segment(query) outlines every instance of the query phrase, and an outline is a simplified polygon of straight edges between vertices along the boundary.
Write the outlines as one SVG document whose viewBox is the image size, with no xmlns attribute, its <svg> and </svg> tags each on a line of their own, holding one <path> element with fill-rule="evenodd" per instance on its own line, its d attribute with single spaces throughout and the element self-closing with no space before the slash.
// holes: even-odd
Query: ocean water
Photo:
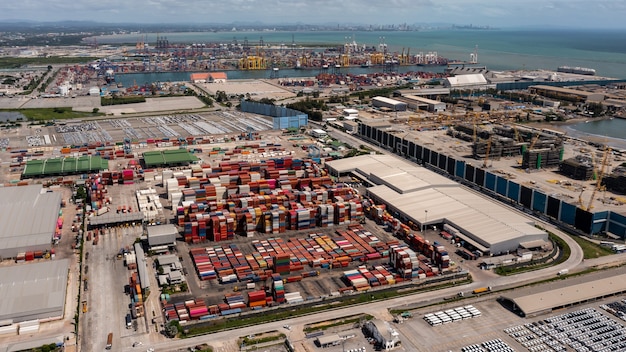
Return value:
<svg viewBox="0 0 626 352">
<path fill-rule="evenodd" d="M 283 44 L 288 47 L 297 47 L 301 45 L 328 44 L 340 45 L 354 41 L 358 44 L 378 47 L 383 41 L 390 51 L 400 51 L 404 48 L 412 53 L 435 51 L 440 55 L 449 59 L 469 61 L 471 54 L 477 46 L 479 63 L 493 70 L 542 69 L 556 70 L 558 66 L 564 65 L 586 67 L 596 69 L 598 75 L 626 79 L 626 30 L 439 30 L 425 31 L 372 31 L 278 32 L 274 31 L 240 32 L 210 32 L 162 33 L 170 43 L 230 43 L 235 40 L 242 44 L 246 38 L 251 46 L 257 45 L 262 37 L 265 44 L 279 45 Z M 157 33 L 97 36 L 98 43 L 103 44 L 135 43 L 142 40 L 152 46 L 156 43 Z"/>
<path fill-rule="evenodd" d="M 577 137 L 581 137 L 592 136 L 602 140 L 602 143 L 622 150 L 626 150 L 626 119 L 614 118 L 613 119 L 595 120 L 591 119 L 585 122 L 569 125 L 566 129 L 567 134 Z"/>
</svg>

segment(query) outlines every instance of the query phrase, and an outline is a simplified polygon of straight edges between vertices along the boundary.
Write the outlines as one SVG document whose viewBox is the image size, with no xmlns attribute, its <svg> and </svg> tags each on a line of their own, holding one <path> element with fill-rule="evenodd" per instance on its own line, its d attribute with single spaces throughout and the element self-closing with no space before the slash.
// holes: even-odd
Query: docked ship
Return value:
<svg viewBox="0 0 626 352">
<path fill-rule="evenodd" d="M 559 68 L 558 66 L 557 72 L 566 73 L 578 74 L 585 75 L 590 75 L 592 76 L 596 74 L 596 70 L 594 69 L 582 67 L 581 67 L 560 66 Z"/>
</svg>

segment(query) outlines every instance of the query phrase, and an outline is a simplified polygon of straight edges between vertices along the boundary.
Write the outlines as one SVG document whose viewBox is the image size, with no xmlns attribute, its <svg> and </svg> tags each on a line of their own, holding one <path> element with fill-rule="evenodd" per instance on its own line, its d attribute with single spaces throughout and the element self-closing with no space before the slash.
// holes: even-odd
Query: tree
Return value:
<svg viewBox="0 0 626 352">
<path fill-rule="evenodd" d="M 97 114 L 99 112 L 99 108 L 93 108 L 92 113 Z"/>
<path fill-rule="evenodd" d="M 180 325 L 178 321 L 173 321 L 171 322 L 165 326 L 165 333 L 167 337 L 173 338 L 177 336 L 179 332 Z"/>
</svg>

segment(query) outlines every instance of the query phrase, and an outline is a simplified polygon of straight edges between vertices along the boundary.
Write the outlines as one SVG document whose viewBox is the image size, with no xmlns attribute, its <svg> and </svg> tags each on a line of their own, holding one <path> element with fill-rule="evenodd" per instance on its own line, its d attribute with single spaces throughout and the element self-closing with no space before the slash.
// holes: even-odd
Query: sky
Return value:
<svg viewBox="0 0 626 352">
<path fill-rule="evenodd" d="M 230 0 L 216 1 L 194 0 L 20 0 L 16 1 L 1 1 L 0 6 L 0 21 L 13 20 L 52 21 L 72 20 L 81 21 L 85 20 L 106 23 L 216 23 L 257 22 L 265 24 L 317 24 L 336 23 L 373 25 L 447 23 L 459 25 L 472 25 L 502 28 L 537 27 L 596 28 L 626 28 L 626 21 L 622 20 L 626 12 L 626 1 L 622 0 L 418 0 L 383 0 L 379 1 L 359 0 Z"/>
</svg>

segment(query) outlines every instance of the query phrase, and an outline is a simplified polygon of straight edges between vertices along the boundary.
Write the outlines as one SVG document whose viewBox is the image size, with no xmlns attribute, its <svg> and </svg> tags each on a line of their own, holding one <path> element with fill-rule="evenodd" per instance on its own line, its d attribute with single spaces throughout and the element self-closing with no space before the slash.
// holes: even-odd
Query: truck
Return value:
<svg viewBox="0 0 626 352">
<path fill-rule="evenodd" d="M 473 290 L 472 293 L 474 294 L 478 294 L 487 292 L 491 291 L 491 287 L 489 286 L 487 287 L 481 287 Z"/>
<path fill-rule="evenodd" d="M 113 334 L 111 331 L 108 335 L 107 339 L 107 343 L 105 348 L 108 350 L 110 350 L 112 347 L 113 338 Z"/>
<path fill-rule="evenodd" d="M 568 269 L 564 269 L 560 270 L 557 274 L 559 276 L 565 275 L 568 274 L 569 270 L 568 272 Z"/>
</svg>

